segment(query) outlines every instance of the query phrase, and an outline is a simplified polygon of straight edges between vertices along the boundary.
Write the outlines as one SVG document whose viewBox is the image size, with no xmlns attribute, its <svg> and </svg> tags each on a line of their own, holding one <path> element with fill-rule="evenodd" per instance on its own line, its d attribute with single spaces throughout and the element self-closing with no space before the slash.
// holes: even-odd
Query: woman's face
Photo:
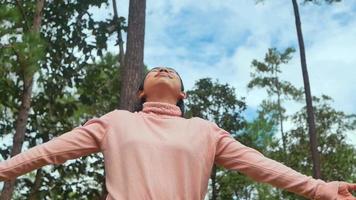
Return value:
<svg viewBox="0 0 356 200">
<path fill-rule="evenodd" d="M 152 69 L 151 69 L 147 75 L 146 76 L 144 82 L 144 87 L 143 91 L 139 94 L 140 98 L 143 97 L 158 96 L 159 93 L 166 95 L 169 95 L 176 98 L 178 100 L 177 101 L 182 98 L 185 98 L 185 93 L 181 91 L 181 87 L 182 87 L 180 78 L 178 74 L 174 69 L 166 67 L 156 67 Z"/>
</svg>

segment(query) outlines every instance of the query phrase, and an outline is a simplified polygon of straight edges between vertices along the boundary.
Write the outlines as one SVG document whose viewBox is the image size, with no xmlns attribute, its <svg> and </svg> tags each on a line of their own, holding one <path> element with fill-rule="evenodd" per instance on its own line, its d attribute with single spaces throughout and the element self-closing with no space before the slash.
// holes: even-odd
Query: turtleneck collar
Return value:
<svg viewBox="0 0 356 200">
<path fill-rule="evenodd" d="M 159 102 L 145 102 L 143 105 L 143 109 L 142 111 L 146 113 L 150 113 L 150 112 L 161 115 L 176 116 L 181 116 L 182 113 L 179 107 L 175 105 L 167 103 Z"/>
</svg>

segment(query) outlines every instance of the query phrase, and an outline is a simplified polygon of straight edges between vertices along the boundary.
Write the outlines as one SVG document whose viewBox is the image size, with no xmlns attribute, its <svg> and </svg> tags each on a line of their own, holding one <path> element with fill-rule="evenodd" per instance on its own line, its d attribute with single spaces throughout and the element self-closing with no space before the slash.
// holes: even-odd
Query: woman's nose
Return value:
<svg viewBox="0 0 356 200">
<path fill-rule="evenodd" d="M 162 72 L 163 71 L 168 73 L 168 70 L 165 68 L 160 68 L 159 72 Z"/>
</svg>

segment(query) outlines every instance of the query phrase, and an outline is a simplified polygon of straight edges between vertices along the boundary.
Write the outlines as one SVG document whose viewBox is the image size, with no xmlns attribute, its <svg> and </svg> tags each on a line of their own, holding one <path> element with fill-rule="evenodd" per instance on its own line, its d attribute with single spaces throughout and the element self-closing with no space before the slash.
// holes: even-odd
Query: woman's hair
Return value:
<svg viewBox="0 0 356 200">
<path fill-rule="evenodd" d="M 142 98 L 135 104 L 134 111 L 142 111 L 143 107 L 143 105 L 146 101 L 146 99 L 144 98 Z M 180 108 L 181 112 L 181 116 L 183 117 L 185 112 L 184 103 L 183 99 L 179 99 L 176 105 Z M 143 91 L 144 87 L 144 82 L 147 75 L 150 71 L 148 71 L 145 75 L 140 84 L 138 89 L 138 93 L 140 91 Z M 184 87 L 183 82 L 178 72 L 176 72 L 180 80 L 181 84 L 181 91 L 184 91 Z"/>
</svg>

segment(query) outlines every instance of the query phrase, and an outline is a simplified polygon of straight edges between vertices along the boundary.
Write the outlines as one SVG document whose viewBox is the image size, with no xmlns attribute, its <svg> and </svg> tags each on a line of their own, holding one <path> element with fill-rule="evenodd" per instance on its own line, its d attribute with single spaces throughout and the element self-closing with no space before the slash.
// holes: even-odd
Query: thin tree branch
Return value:
<svg viewBox="0 0 356 200">
<path fill-rule="evenodd" d="M 24 11 L 23 9 L 21 0 L 15 0 L 18 8 L 19 9 L 22 16 L 25 22 L 25 27 L 26 25 L 27 30 L 30 30 L 30 27 Z"/>
</svg>

